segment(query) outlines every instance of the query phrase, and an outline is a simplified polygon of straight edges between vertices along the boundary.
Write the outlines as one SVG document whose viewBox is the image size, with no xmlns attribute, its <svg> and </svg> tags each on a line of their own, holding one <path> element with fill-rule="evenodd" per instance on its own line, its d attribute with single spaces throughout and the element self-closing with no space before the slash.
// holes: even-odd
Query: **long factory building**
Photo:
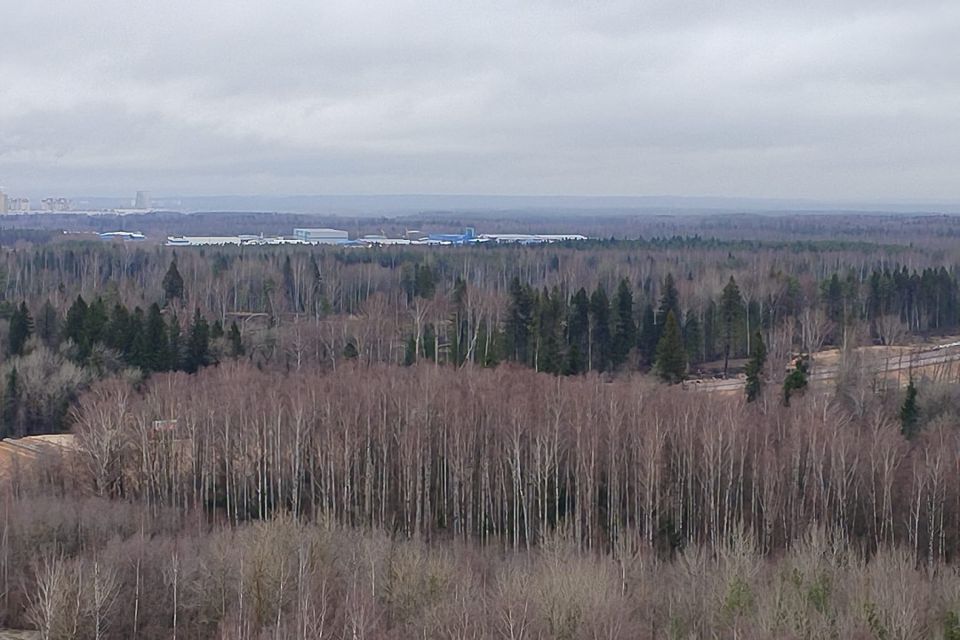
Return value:
<svg viewBox="0 0 960 640">
<path fill-rule="evenodd" d="M 312 245 L 332 245 L 360 247 L 410 245 L 454 246 L 488 243 L 519 244 L 537 244 L 570 241 L 583 241 L 589 238 L 578 234 L 476 234 L 471 227 L 461 234 L 431 234 L 415 238 L 393 238 L 382 235 L 367 235 L 351 240 L 347 231 L 327 228 L 296 228 L 292 237 L 255 235 L 250 234 L 231 236 L 169 236 L 166 242 L 166 246 L 259 246 L 289 244 Z"/>
</svg>

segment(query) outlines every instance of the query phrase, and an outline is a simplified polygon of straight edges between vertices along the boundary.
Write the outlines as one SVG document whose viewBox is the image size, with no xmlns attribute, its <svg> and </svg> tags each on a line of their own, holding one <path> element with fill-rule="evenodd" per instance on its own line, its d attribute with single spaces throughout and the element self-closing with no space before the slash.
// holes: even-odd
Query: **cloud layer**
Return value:
<svg viewBox="0 0 960 640">
<path fill-rule="evenodd" d="M 3 2 L 4 35 L 0 43 L 0 181 L 9 192 L 113 194 L 144 188 L 171 194 L 389 193 L 656 194 L 863 199 L 960 199 L 960 4 L 954 1 L 812 0 L 807 2 L 556 0 L 501 1 L 399 0 L 388 2 L 171 0 L 163 3 L 120 0 Z"/>
</svg>

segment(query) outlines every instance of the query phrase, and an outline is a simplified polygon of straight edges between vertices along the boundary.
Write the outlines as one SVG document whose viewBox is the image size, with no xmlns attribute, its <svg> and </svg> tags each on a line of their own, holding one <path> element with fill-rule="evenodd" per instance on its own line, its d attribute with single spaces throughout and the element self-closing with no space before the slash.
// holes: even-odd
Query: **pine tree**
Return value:
<svg viewBox="0 0 960 640">
<path fill-rule="evenodd" d="M 724 363 L 723 376 L 727 375 L 730 353 L 735 340 L 743 313 L 743 300 L 738 286 L 735 279 L 731 276 L 721 295 L 720 311 L 723 328 L 723 345 Z"/>
<path fill-rule="evenodd" d="M 560 292 L 555 288 L 552 294 L 544 289 L 538 300 L 538 307 L 536 333 L 537 333 L 536 366 L 537 370 L 557 374 L 561 373 L 564 368 L 564 360 L 561 345 L 562 341 L 561 326 L 561 319 L 563 308 Z"/>
<path fill-rule="evenodd" d="M 697 314 L 692 310 L 687 311 L 683 329 L 683 336 L 686 354 L 690 363 L 698 363 L 703 361 L 703 336 L 700 323 Z"/>
<path fill-rule="evenodd" d="M 767 351 L 763 341 L 761 332 L 757 330 L 755 337 L 750 360 L 746 366 L 746 394 L 747 402 L 752 402 L 758 398 L 762 387 L 762 375 L 767 356 Z"/>
<path fill-rule="evenodd" d="M 789 407 L 791 396 L 796 392 L 804 390 L 808 384 L 808 366 L 805 360 L 801 359 L 796 364 L 795 368 L 786 376 L 783 385 L 783 391 L 784 405 Z"/>
<path fill-rule="evenodd" d="M 131 333 L 131 321 L 130 314 L 122 304 L 118 303 L 115 305 L 106 329 L 106 338 L 105 342 L 107 346 L 125 355 L 129 355 L 132 347 L 133 336 Z"/>
<path fill-rule="evenodd" d="M 33 331 L 33 322 L 25 303 L 22 301 L 20 306 L 11 316 L 9 325 L 8 342 L 8 354 L 12 356 L 17 356 L 22 355 L 25 346 Z"/>
<path fill-rule="evenodd" d="M 648 366 L 654 363 L 656 356 L 656 349 L 658 342 L 658 328 L 654 309 L 652 305 L 648 303 L 644 306 L 638 343 L 642 364 Z"/>
<path fill-rule="evenodd" d="M 356 344 L 353 338 L 350 338 L 347 342 L 343 350 L 343 358 L 350 360 L 358 358 L 359 354 Z"/>
<path fill-rule="evenodd" d="M 618 366 L 626 362 L 629 353 L 636 343 L 637 339 L 637 329 L 633 314 L 633 297 L 628 280 L 625 278 L 620 281 L 614 301 L 614 331 L 612 360 L 614 365 Z"/>
<path fill-rule="evenodd" d="M 436 279 L 430 265 L 425 264 L 414 266 L 414 294 L 422 298 L 429 299 L 433 297 L 436 289 Z"/>
<path fill-rule="evenodd" d="M 86 334 L 86 317 L 88 307 L 82 296 L 78 296 L 67 312 L 64 329 L 64 338 L 69 339 L 74 342 L 78 349 L 78 354 L 81 361 L 85 360 L 86 356 L 89 352 L 90 344 Z"/>
<path fill-rule="evenodd" d="M 190 329 L 187 346 L 187 351 L 185 359 L 185 370 L 190 373 L 194 373 L 201 368 L 210 364 L 209 343 L 209 326 L 206 320 L 201 314 L 199 308 L 196 308 L 192 325 Z"/>
<path fill-rule="evenodd" d="M 588 348 L 590 325 L 589 297 L 585 289 L 581 287 L 574 295 L 571 300 L 567 321 L 567 339 L 568 349 L 565 373 L 571 375 L 584 372 L 587 368 L 586 355 Z"/>
<path fill-rule="evenodd" d="M 86 339 L 91 347 L 98 342 L 103 342 L 105 337 L 105 333 L 109 320 L 105 304 L 102 298 L 98 297 L 94 302 L 89 305 L 84 321 L 84 331 Z"/>
<path fill-rule="evenodd" d="M 170 362 L 168 330 L 159 305 L 155 302 L 149 308 L 144 329 L 146 351 L 144 358 L 145 371 L 151 372 L 168 371 Z"/>
<path fill-rule="evenodd" d="M 302 303 L 297 289 L 295 276 L 292 267 L 290 256 L 286 254 L 282 269 L 282 277 L 285 295 L 288 301 L 290 307 L 294 312 L 298 312 L 302 310 Z"/>
<path fill-rule="evenodd" d="M 406 342 L 403 365 L 407 367 L 411 366 L 416 363 L 417 359 L 416 344 L 416 338 L 411 334 Z"/>
<path fill-rule="evenodd" d="M 244 355 L 245 350 L 242 341 L 242 337 L 239 328 L 234 320 L 231 324 L 227 337 L 230 348 L 229 353 L 230 356 L 235 358 Z"/>
<path fill-rule="evenodd" d="M 533 365 L 531 346 L 534 328 L 535 300 L 529 286 L 522 285 L 516 276 L 512 281 L 510 287 L 510 306 L 506 323 L 506 336 L 508 358 L 529 365 Z"/>
<path fill-rule="evenodd" d="M 902 434 L 909 439 L 913 437 L 917 434 L 919 427 L 920 412 L 917 401 L 917 389 L 911 375 L 906 391 L 905 398 L 900 410 L 901 430 Z"/>
<path fill-rule="evenodd" d="M 166 302 L 168 303 L 175 299 L 183 300 L 184 290 L 184 284 L 183 279 L 178 270 L 175 258 L 171 262 L 162 282 Z"/>
<path fill-rule="evenodd" d="M 679 293 L 676 287 L 674 278 L 672 273 L 668 273 L 664 278 L 661 297 L 657 314 L 657 322 L 659 327 L 665 327 L 665 321 L 668 314 L 672 311 L 676 319 L 682 318 Z"/>
<path fill-rule="evenodd" d="M 665 381 L 671 383 L 679 383 L 684 379 L 686 370 L 686 360 L 681 333 L 676 319 L 672 310 L 668 312 L 661 337 L 657 347 L 656 360 L 656 367 L 658 375 Z"/>
<path fill-rule="evenodd" d="M 450 354 L 450 360 L 456 366 L 461 366 L 465 361 L 469 347 L 469 335 L 467 317 L 467 289 L 466 282 L 458 276 L 455 281 L 452 298 L 454 310 L 451 320 L 453 330 L 451 335 Z"/>
<path fill-rule="evenodd" d="M 48 299 L 46 300 L 39 313 L 35 322 L 36 330 L 36 334 L 40 341 L 49 347 L 55 347 L 59 330 L 59 318 L 55 309 Z"/>
<path fill-rule="evenodd" d="M 224 330 L 223 325 L 220 319 L 216 319 L 211 326 L 210 331 L 210 340 L 218 340 L 224 337 L 225 333 Z"/>
<path fill-rule="evenodd" d="M 176 371 L 181 369 L 183 357 L 181 352 L 183 351 L 181 326 L 177 317 L 174 314 L 170 319 L 168 330 L 168 349 L 167 368 L 172 371 Z"/>
<path fill-rule="evenodd" d="M 591 327 L 591 369 L 603 372 L 608 369 L 611 362 L 612 352 L 612 338 L 610 328 L 610 305 L 608 297 L 602 285 L 595 290 L 590 299 Z"/>
</svg>

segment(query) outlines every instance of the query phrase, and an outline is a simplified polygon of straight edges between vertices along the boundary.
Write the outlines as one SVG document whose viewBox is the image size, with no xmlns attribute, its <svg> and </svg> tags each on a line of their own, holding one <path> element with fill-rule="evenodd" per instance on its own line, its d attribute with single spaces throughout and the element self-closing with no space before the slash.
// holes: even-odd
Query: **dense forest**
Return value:
<svg viewBox="0 0 960 640">
<path fill-rule="evenodd" d="M 689 219 L 624 221 L 639 236 L 609 233 L 604 240 L 536 246 L 357 248 L 305 247 L 168 248 L 153 244 L 118 244 L 18 230 L 13 244 L 0 249 L 1 428 L 4 438 L 70 432 L 73 444 L 41 463 L 19 457 L 3 463 L 0 625 L 37 629 L 43 638 L 520 638 L 862 637 L 883 638 L 960 637 L 960 581 L 955 566 L 960 535 L 960 387 L 953 369 L 908 371 L 906 389 L 881 383 L 863 360 L 864 349 L 901 349 L 948 342 L 960 325 L 960 254 L 950 243 L 957 221 L 940 217 L 765 217 L 751 235 L 741 217 L 716 215 L 697 232 Z M 689 380 L 742 378 L 736 392 L 702 393 Z M 900 228 L 899 244 L 877 242 L 876 229 Z M 834 375 L 813 380 L 829 350 Z"/>
</svg>

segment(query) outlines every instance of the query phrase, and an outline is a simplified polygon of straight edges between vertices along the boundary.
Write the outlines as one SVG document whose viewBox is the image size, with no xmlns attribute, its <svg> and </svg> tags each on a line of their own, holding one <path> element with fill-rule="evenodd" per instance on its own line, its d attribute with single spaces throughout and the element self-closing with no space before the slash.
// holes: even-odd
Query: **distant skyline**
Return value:
<svg viewBox="0 0 960 640">
<path fill-rule="evenodd" d="M 9 195 L 128 198 L 145 189 L 157 200 L 173 196 L 279 196 L 297 194 L 410 194 L 692 196 L 843 203 L 956 205 L 960 199 L 960 3 L 947 1 L 819 0 L 791 4 L 736 0 L 574 2 L 565 0 L 467 2 L 430 0 L 356 3 L 343 0 L 270 2 L 264 0 L 146 3 L 99 0 L 77 3 L 34 0 L 3 5 L 4 38 L 0 39 L 0 183 Z"/>
</svg>

